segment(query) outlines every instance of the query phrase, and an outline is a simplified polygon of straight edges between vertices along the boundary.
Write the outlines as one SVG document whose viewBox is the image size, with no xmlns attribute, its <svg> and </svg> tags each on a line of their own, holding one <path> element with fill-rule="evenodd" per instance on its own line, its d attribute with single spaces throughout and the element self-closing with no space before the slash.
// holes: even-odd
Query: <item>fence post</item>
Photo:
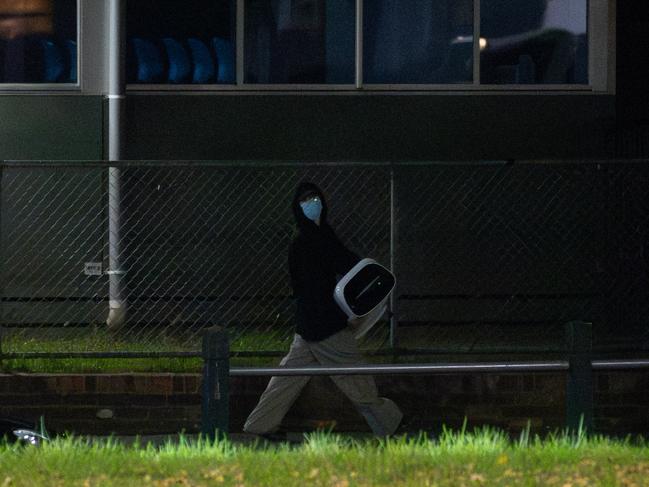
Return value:
<svg viewBox="0 0 649 487">
<path fill-rule="evenodd" d="M 213 441 L 218 431 L 218 437 L 224 437 L 228 434 L 229 414 L 229 342 L 226 330 L 218 325 L 204 330 L 202 346 L 202 355 L 204 362 L 203 374 L 201 432 L 206 437 Z"/>
<path fill-rule="evenodd" d="M 578 431 L 581 423 L 582 428 L 588 432 L 592 431 L 593 423 L 593 388 L 592 357 L 592 323 L 580 321 L 572 321 L 565 324 L 565 332 L 567 355 L 569 366 L 566 393 L 566 421 L 568 430 L 573 433 Z"/>
</svg>

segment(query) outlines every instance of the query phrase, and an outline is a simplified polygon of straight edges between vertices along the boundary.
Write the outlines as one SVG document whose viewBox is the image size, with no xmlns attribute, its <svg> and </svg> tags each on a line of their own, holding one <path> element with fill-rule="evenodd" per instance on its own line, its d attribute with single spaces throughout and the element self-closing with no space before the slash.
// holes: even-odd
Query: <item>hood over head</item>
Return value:
<svg viewBox="0 0 649 487">
<path fill-rule="evenodd" d="M 323 194 L 319 187 L 313 183 L 309 182 L 301 182 L 297 187 L 293 198 L 292 207 L 298 230 L 303 234 L 311 232 L 318 229 L 317 224 L 306 217 L 299 203 L 302 198 L 307 195 L 312 194 L 319 196 L 322 203 L 322 212 L 320 218 L 320 225 L 322 226 L 326 225 L 327 209 L 327 204 Z"/>
</svg>

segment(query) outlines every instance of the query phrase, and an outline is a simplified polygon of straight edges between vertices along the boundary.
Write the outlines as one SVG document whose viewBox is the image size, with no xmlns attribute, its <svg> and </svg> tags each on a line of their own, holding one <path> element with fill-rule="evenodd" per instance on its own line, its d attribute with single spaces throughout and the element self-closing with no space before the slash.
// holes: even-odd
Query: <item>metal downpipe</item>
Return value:
<svg viewBox="0 0 649 487">
<path fill-rule="evenodd" d="M 125 90 L 125 0 L 109 0 L 108 43 L 108 85 L 107 106 L 108 118 L 107 159 L 111 161 L 120 161 L 123 157 L 124 140 Z M 123 256 L 121 250 L 122 233 L 121 182 L 121 169 L 116 167 L 108 167 L 108 209 L 109 231 L 108 237 L 109 267 L 107 272 L 109 279 L 109 311 L 106 323 L 110 330 L 119 330 L 125 326 L 127 315 L 127 306 L 125 290 L 125 272 L 123 268 Z"/>
</svg>

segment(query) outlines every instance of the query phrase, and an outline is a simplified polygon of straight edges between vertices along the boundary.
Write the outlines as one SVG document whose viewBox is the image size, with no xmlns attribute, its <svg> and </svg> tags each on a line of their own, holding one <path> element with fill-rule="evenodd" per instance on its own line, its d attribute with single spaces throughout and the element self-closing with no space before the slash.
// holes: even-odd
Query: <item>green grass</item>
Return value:
<svg viewBox="0 0 649 487">
<path fill-rule="evenodd" d="M 649 447 L 643 442 L 622 441 L 599 437 L 552 435 L 543 439 L 524 433 L 518 441 L 511 441 L 504 433 L 491 429 L 481 429 L 471 433 L 445 431 L 436 442 L 424 438 L 356 441 L 337 435 L 313 432 L 301 446 L 243 446 L 224 441 L 213 442 L 180 440 L 180 444 L 123 446 L 116 441 L 93 443 L 83 439 L 58 439 L 39 447 L 19 447 L 0 444 L 0 486 L 91 486 L 192 485 L 263 486 L 279 485 L 283 487 L 308 485 L 337 486 L 470 486 L 493 485 L 500 486 L 533 485 L 580 486 L 647 485 L 649 477 Z"/>
<path fill-rule="evenodd" d="M 4 353 L 44 352 L 129 352 L 200 351 L 200 342 L 189 345 L 172 337 L 147 340 L 112 336 L 104 330 L 84 330 L 62 336 L 50 335 L 43 337 L 32 337 L 17 335 L 3 338 L 2 349 Z M 192 373 L 201 371 L 203 361 L 199 358 L 184 358 L 118 358 L 102 359 L 98 358 L 50 359 L 3 359 L 0 363 L 0 372 L 59 373 L 153 372 Z M 273 332 L 251 330 L 234 338 L 231 343 L 231 351 L 288 350 L 290 342 L 287 336 Z M 273 365 L 279 363 L 279 357 L 233 357 L 230 364 L 234 366 L 245 366 Z"/>
<path fill-rule="evenodd" d="M 3 360 L 0 366 L 0 372 L 5 373 L 58 373 L 62 374 L 99 373 L 119 373 L 123 372 L 142 373 L 197 373 L 201 371 L 202 363 L 201 359 L 187 358 L 134 359 L 85 359 L 21 359 Z"/>
<path fill-rule="evenodd" d="M 2 338 L 2 351 L 6 353 L 45 352 L 134 352 L 201 351 L 200 338 L 189 344 L 184 340 L 173 337 L 161 337 L 157 336 L 147 340 L 140 338 L 113 336 L 104 328 L 86 328 L 73 330 L 51 330 L 44 334 L 45 330 L 34 330 L 31 337 L 25 333 L 6 336 Z M 198 358 L 121 358 L 30 359 L 20 358 L 18 359 L 1 359 L 0 364 L 0 372 L 49 373 L 88 373 L 143 372 L 196 373 L 202 370 L 202 360 Z M 284 328 L 266 330 L 248 329 L 232 338 L 230 346 L 232 352 L 243 351 L 249 352 L 262 351 L 288 351 L 293 335 L 292 330 Z M 281 357 L 235 357 L 231 358 L 231 366 L 277 366 Z M 365 341 L 363 346 L 367 348 L 379 348 L 388 337 L 376 334 L 370 339 Z M 378 357 L 373 361 L 390 361 L 389 357 Z"/>
</svg>

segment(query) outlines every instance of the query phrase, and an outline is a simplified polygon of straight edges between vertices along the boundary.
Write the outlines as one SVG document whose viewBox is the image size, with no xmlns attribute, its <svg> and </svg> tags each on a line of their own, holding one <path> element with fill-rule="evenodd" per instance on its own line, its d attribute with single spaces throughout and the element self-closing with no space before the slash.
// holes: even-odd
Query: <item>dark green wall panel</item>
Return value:
<svg viewBox="0 0 649 487">
<path fill-rule="evenodd" d="M 0 160 L 22 159 L 81 160 L 96 160 L 102 158 L 102 98 L 97 96 L 25 95 L 0 95 Z"/>
<path fill-rule="evenodd" d="M 561 158 L 597 158 L 612 157 L 614 149 L 615 100 L 613 96 L 597 95 L 363 95 L 351 94 L 295 96 L 278 94 L 222 95 L 205 95 L 191 96 L 165 95 L 131 95 L 127 100 L 127 157 L 133 159 L 278 159 L 301 160 L 446 160 Z"/>
<path fill-rule="evenodd" d="M 303 96 L 272 94 L 248 95 L 129 95 L 127 102 L 127 159 L 274 159 L 305 160 L 438 160 L 573 158 L 604 158 L 614 156 L 615 97 L 609 96 L 574 95 L 307 95 Z M 102 98 L 97 96 L 23 96 L 0 96 L 0 159 L 100 159 L 102 155 Z"/>
</svg>

